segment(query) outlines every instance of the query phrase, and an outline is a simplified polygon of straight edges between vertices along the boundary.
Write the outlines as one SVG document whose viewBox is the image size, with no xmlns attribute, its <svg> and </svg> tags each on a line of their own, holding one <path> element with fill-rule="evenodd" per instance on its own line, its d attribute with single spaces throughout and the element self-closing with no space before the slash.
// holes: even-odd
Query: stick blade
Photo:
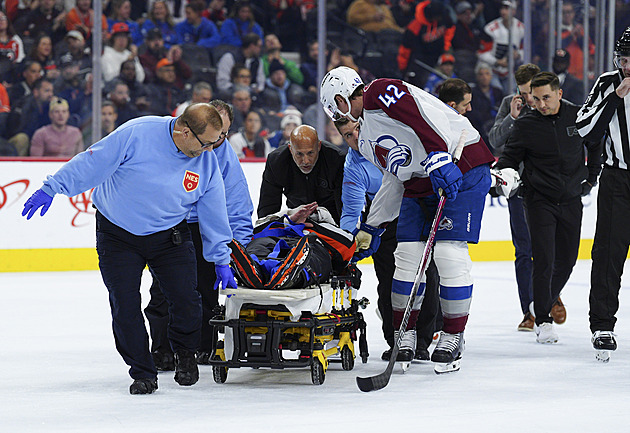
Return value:
<svg viewBox="0 0 630 433">
<path fill-rule="evenodd" d="M 356 377 L 356 381 L 358 386 L 361 391 L 365 392 L 369 392 L 379 390 L 387 386 L 387 385 L 391 376 L 392 375 L 385 372 L 378 375 L 369 377 Z"/>
</svg>

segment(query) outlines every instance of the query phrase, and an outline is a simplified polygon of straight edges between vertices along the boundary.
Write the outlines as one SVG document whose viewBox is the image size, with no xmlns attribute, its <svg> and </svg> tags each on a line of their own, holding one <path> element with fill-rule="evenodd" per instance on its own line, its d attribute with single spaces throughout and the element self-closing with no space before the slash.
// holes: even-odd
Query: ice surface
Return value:
<svg viewBox="0 0 630 433">
<path fill-rule="evenodd" d="M 372 303 L 366 311 L 371 358 L 366 365 L 357 360 L 353 371 L 343 371 L 339 363 L 332 363 L 323 386 L 311 385 L 309 370 L 230 369 L 226 384 L 215 384 L 210 366 L 200 366 L 201 379 L 194 387 L 181 387 L 172 380 L 173 373 L 160 373 L 158 393 L 146 396 L 132 396 L 127 392 L 131 382 L 126 367 L 114 346 L 107 293 L 98 272 L 80 272 L 0 274 L 0 432 L 248 432 L 295 432 L 307 429 L 367 432 L 459 431 L 464 432 L 562 432 L 627 431 L 630 396 L 630 316 L 629 282 L 622 287 L 616 332 L 619 347 L 608 364 L 597 363 L 591 344 L 587 318 L 590 261 L 580 261 L 562 295 L 568 314 L 567 323 L 556 328 L 561 341 L 555 345 L 537 345 L 534 334 L 515 331 L 521 317 L 512 262 L 474 263 L 475 288 L 461 371 L 437 377 L 430 362 L 414 362 L 406 375 L 397 367 L 387 388 L 368 394 L 358 391 L 354 377 L 381 373 L 387 364 L 379 359 L 385 347 L 376 313 L 376 279 L 371 265 L 361 265 L 364 277 L 359 295 L 369 297 Z M 144 303 L 148 301 L 149 276 L 145 275 L 142 291 Z"/>
</svg>

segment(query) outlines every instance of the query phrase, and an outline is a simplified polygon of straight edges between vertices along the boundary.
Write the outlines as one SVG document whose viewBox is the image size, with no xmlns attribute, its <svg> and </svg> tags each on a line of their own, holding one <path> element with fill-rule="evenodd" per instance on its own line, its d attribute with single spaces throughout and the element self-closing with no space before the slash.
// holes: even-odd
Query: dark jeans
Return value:
<svg viewBox="0 0 630 433">
<path fill-rule="evenodd" d="M 178 245 L 173 244 L 171 229 L 144 236 L 137 236 L 130 233 L 107 220 L 101 213 L 97 211 L 96 222 L 97 250 L 99 258 L 99 265 L 103 280 L 108 290 L 113 322 L 113 332 L 117 349 L 130 368 L 129 372 L 132 379 L 151 378 L 156 377 L 157 372 L 149 350 L 148 337 L 141 309 L 140 283 L 143 270 L 147 264 L 157 277 L 168 301 L 169 326 L 168 337 L 174 351 L 184 350 L 195 351 L 198 347 L 201 322 L 201 303 L 199 295 L 196 290 L 196 260 L 190 232 L 185 221 L 175 226 L 181 233 L 182 243 Z"/>
<path fill-rule="evenodd" d="M 209 324 L 209 320 L 215 315 L 214 309 L 218 304 L 218 292 L 213 289 L 216 278 L 214 264 L 206 261 L 203 257 L 201 235 L 198 223 L 189 223 L 188 226 L 191 233 L 196 255 L 196 264 L 197 290 L 201 296 L 202 311 L 201 336 L 199 347 L 199 351 L 211 353 L 213 348 L 214 327 Z M 170 352 L 171 349 L 167 333 L 169 321 L 168 302 L 162 291 L 161 286 L 152 269 L 153 281 L 150 290 L 151 299 L 144 311 L 149 324 L 152 343 L 150 351 Z"/>
<path fill-rule="evenodd" d="M 534 308 L 536 319 L 536 324 L 540 325 L 545 322 L 551 323 L 550 311 L 553 303 L 557 299 L 569 278 L 577 259 L 579 246 L 582 215 L 582 202 L 579 196 L 565 203 L 560 204 L 554 203 L 534 192 L 532 195 L 525 198 L 525 207 L 532 240 Z"/>
<path fill-rule="evenodd" d="M 523 205 L 523 199 L 517 196 L 507 199 L 509 212 L 512 240 L 515 250 L 515 271 L 519 297 L 523 314 L 526 314 L 529 310 L 529 306 L 533 299 L 532 274 L 533 265 L 531 239 Z"/>
<path fill-rule="evenodd" d="M 619 306 L 619 293 L 624 264 L 626 260 L 630 243 L 630 227 L 628 223 L 630 219 L 630 172 L 626 170 L 606 168 L 602 172 L 598 194 L 596 231 L 592 251 L 591 287 L 589 300 L 590 306 L 589 316 L 591 332 L 599 330 L 613 331 L 617 320 L 615 316 Z"/>
<path fill-rule="evenodd" d="M 382 328 L 384 337 L 390 347 L 394 345 L 394 330 L 391 297 L 391 289 L 395 268 L 394 252 L 397 246 L 396 230 L 397 226 L 397 219 L 389 224 L 381 237 L 381 243 L 376 253 L 372 255 L 376 275 L 378 282 L 377 290 L 378 298 L 378 309 L 382 319 Z M 425 296 L 416 322 L 417 340 L 417 345 L 426 348 L 431 344 L 434 332 L 441 329 L 442 319 L 438 293 L 439 277 L 435 263 L 431 261 L 427 270 Z"/>
</svg>

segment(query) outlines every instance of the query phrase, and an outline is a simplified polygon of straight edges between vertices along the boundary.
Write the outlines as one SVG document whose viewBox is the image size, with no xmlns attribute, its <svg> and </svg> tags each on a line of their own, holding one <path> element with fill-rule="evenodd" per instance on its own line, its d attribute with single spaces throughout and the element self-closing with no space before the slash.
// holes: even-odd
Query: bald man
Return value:
<svg viewBox="0 0 630 433">
<path fill-rule="evenodd" d="M 294 129 L 291 135 L 289 144 L 280 147 L 268 155 L 261 186 L 259 203 L 257 211 L 259 219 L 281 210 L 284 194 L 289 209 L 314 202 L 328 210 L 337 224 L 339 224 L 342 209 L 341 194 L 345 153 L 331 143 L 319 140 L 316 129 L 308 125 L 301 125 Z"/>
</svg>

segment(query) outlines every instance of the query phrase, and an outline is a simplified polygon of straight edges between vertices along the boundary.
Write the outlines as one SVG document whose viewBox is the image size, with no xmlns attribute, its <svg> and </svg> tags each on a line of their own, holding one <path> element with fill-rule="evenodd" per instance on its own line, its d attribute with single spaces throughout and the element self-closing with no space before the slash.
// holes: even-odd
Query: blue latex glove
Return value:
<svg viewBox="0 0 630 433">
<path fill-rule="evenodd" d="M 26 216 L 28 221 L 33 216 L 40 207 L 42 208 L 40 215 L 43 216 L 47 211 L 52 203 L 53 197 L 45 192 L 40 188 L 25 202 L 24 208 L 22 212 L 22 216 Z"/>
<path fill-rule="evenodd" d="M 421 164 L 428 174 L 434 191 L 438 195 L 440 188 L 449 199 L 454 200 L 457 196 L 458 190 L 462 182 L 462 174 L 457 165 L 453 163 L 451 155 L 446 152 L 431 152 Z"/>
<path fill-rule="evenodd" d="M 214 290 L 217 290 L 221 284 L 221 288 L 225 289 L 229 287 L 232 288 L 237 288 L 237 284 L 235 278 L 231 269 L 228 265 L 221 265 L 215 264 L 216 280 L 214 286 Z"/>
<path fill-rule="evenodd" d="M 357 250 L 353 257 L 353 261 L 357 261 L 370 256 L 378 250 L 381 240 L 381 236 L 385 229 L 371 226 L 364 223 L 361 223 L 360 229 L 355 234 L 355 239 L 357 243 Z M 367 246 L 364 243 L 369 242 Z"/>
</svg>

